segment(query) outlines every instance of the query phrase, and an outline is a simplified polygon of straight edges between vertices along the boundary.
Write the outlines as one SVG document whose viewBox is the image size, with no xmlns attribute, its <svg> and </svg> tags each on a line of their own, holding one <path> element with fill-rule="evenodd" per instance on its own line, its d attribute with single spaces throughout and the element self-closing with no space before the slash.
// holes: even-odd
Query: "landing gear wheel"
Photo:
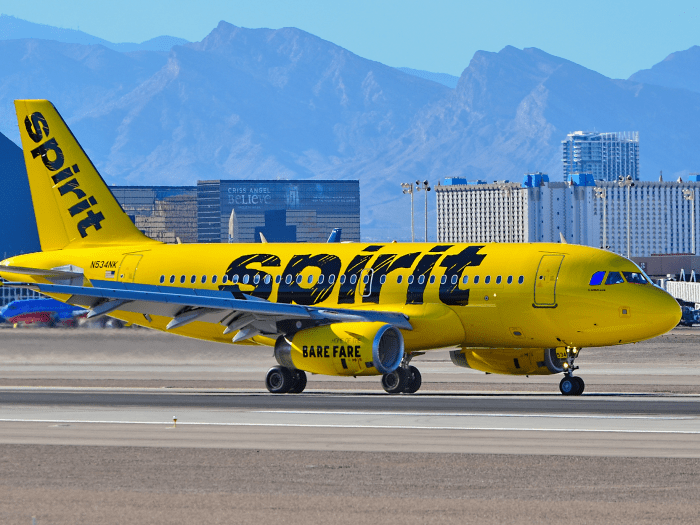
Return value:
<svg viewBox="0 0 700 525">
<path fill-rule="evenodd" d="M 381 382 L 382 386 L 386 392 L 392 394 L 404 392 L 410 376 L 404 368 L 399 367 L 393 372 L 383 375 Z"/>
<path fill-rule="evenodd" d="M 422 383 L 422 378 L 420 373 L 418 369 L 413 366 L 409 366 L 407 371 L 408 379 L 406 387 L 404 390 L 404 393 L 412 394 L 418 391 Z"/>
<path fill-rule="evenodd" d="M 279 366 L 274 366 L 268 372 L 265 381 L 266 387 L 270 393 L 281 394 L 288 393 L 295 384 L 294 378 L 291 370 L 287 368 Z"/>
<path fill-rule="evenodd" d="M 564 395 L 579 395 L 584 391 L 585 385 L 583 381 L 580 377 L 570 376 L 565 376 L 561 381 L 559 386 L 560 392 Z"/>
<path fill-rule="evenodd" d="M 288 392 L 294 394 L 303 392 L 307 384 L 307 378 L 306 373 L 302 370 L 291 370 L 291 373 L 294 383 Z"/>
</svg>

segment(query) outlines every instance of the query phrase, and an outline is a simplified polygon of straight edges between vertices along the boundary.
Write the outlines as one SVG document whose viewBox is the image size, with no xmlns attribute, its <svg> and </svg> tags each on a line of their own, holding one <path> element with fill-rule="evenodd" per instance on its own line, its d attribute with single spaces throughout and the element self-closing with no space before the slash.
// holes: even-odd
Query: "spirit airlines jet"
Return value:
<svg viewBox="0 0 700 525">
<path fill-rule="evenodd" d="M 89 319 L 107 314 L 127 322 L 185 336 L 230 344 L 257 344 L 271 346 L 277 363 L 266 376 L 266 387 L 273 393 L 300 393 L 306 385 L 306 373 L 345 376 L 380 375 L 383 388 L 390 393 L 416 393 L 422 377 L 410 359 L 433 349 L 450 348 L 453 364 L 490 373 L 521 375 L 564 373 L 559 388 L 564 395 L 582 394 L 585 383 L 573 373 L 580 348 L 632 343 L 660 335 L 675 327 L 682 315 L 678 304 L 670 295 L 652 284 L 635 263 L 605 250 L 570 244 L 443 243 L 221 244 L 163 244 L 145 237 L 125 214 L 53 105 L 45 100 L 19 100 L 15 102 L 42 252 L 12 257 L 0 263 L 0 276 L 68 303 L 89 308 Z"/>
</svg>

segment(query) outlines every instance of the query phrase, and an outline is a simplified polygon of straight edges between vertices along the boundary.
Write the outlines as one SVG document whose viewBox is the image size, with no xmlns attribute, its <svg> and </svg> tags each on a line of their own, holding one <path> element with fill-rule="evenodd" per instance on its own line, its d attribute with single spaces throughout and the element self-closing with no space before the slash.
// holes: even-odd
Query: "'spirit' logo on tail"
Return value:
<svg viewBox="0 0 700 525">
<path fill-rule="evenodd" d="M 80 184 L 76 176 L 80 171 L 77 164 L 64 168 L 65 160 L 64 155 L 55 138 L 48 138 L 50 133 L 49 126 L 44 116 L 38 111 L 29 116 L 25 117 L 24 123 L 28 134 L 33 142 L 38 143 L 45 139 L 45 141 L 31 151 L 33 159 L 40 157 L 46 168 L 52 172 L 58 172 L 51 176 L 54 186 L 62 184 L 57 188 L 61 197 L 65 197 L 72 192 L 79 201 L 67 208 L 72 218 L 85 212 L 85 217 L 79 220 L 77 227 L 82 239 L 88 235 L 88 228 L 92 227 L 96 230 L 102 229 L 101 223 L 105 218 L 102 212 L 94 212 L 92 208 L 98 204 L 94 196 L 87 197 L 86 193 L 80 188 Z"/>
</svg>

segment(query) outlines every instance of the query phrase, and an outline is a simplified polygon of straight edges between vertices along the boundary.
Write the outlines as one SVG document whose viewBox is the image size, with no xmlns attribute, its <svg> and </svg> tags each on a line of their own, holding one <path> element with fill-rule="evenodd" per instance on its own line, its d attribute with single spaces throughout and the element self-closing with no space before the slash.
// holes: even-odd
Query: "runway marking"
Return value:
<svg viewBox="0 0 700 525">
<path fill-rule="evenodd" d="M 621 416 L 589 415 L 563 414 L 522 414 L 512 413 L 508 414 L 490 413 L 468 413 L 454 412 L 450 413 L 440 412 L 394 412 L 372 411 L 325 411 L 303 410 L 257 410 L 249 412 L 256 413 L 272 413 L 289 414 L 312 415 L 367 415 L 390 416 L 465 417 L 480 417 L 529 418 L 529 417 L 561 419 L 610 419 L 615 420 L 619 419 L 644 420 L 693 420 L 698 418 L 687 416 Z"/>
<path fill-rule="evenodd" d="M 249 423 L 195 422 L 186 422 L 178 421 L 178 425 L 185 426 L 260 427 L 310 428 L 357 429 L 378 429 L 387 430 L 394 429 L 407 430 L 494 431 L 543 432 L 575 432 L 598 433 L 643 434 L 663 434 L 700 435 L 700 431 L 658 430 L 592 429 L 583 429 L 567 428 L 563 429 L 492 427 L 460 427 L 438 426 L 402 425 L 360 425 L 338 424 L 296 424 L 274 423 Z M 1 422 L 51 423 L 56 424 L 115 424 L 138 425 L 168 425 L 173 421 L 122 421 L 106 420 L 102 421 L 94 420 L 54 420 L 32 419 L 0 419 Z"/>
</svg>

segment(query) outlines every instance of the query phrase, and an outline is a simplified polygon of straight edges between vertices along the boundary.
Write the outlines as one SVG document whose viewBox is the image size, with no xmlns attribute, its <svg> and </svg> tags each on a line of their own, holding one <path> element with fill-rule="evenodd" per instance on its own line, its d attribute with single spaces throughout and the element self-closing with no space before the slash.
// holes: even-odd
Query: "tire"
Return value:
<svg viewBox="0 0 700 525">
<path fill-rule="evenodd" d="M 576 395 L 579 388 L 578 382 L 576 380 L 573 376 L 566 376 L 560 381 L 559 388 L 562 395 Z"/>
<path fill-rule="evenodd" d="M 395 394 L 404 392 L 409 379 L 409 375 L 405 369 L 400 367 L 388 374 L 383 374 L 381 382 L 382 386 L 387 393 Z"/>
<path fill-rule="evenodd" d="M 284 367 L 278 366 L 274 366 L 268 372 L 265 381 L 266 387 L 270 393 L 279 394 L 288 393 L 294 385 L 294 379 L 290 370 Z"/>
<path fill-rule="evenodd" d="M 420 373 L 418 369 L 413 366 L 408 366 L 408 378 L 407 385 L 404 391 L 405 393 L 412 394 L 416 392 L 420 389 L 422 382 L 422 378 Z"/>
<path fill-rule="evenodd" d="M 293 384 L 288 392 L 294 394 L 303 392 L 307 384 L 307 378 L 306 373 L 302 370 L 292 370 L 291 373 L 293 380 Z"/>
<path fill-rule="evenodd" d="M 576 376 L 576 377 L 572 378 L 577 382 L 577 387 L 578 385 L 577 391 L 575 395 L 581 395 L 584 391 L 585 387 L 585 383 L 581 377 Z"/>
</svg>

